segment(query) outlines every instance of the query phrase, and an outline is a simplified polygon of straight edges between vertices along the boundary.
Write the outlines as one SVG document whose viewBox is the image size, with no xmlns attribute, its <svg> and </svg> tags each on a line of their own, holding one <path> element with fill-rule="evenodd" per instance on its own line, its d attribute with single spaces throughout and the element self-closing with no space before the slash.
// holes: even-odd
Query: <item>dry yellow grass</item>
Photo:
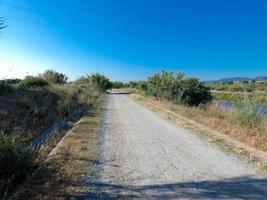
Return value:
<svg viewBox="0 0 267 200">
<path fill-rule="evenodd" d="M 98 143 L 97 136 L 97 132 L 100 123 L 102 106 L 104 97 L 103 96 L 97 106 L 95 106 L 92 110 L 88 111 L 85 115 L 60 142 L 60 143 L 46 161 L 37 171 L 33 178 L 26 186 L 20 198 L 25 199 L 71 199 L 78 193 L 85 191 L 83 187 L 78 184 L 81 177 L 85 175 L 90 175 L 90 167 L 96 155 L 96 148 Z"/>
</svg>

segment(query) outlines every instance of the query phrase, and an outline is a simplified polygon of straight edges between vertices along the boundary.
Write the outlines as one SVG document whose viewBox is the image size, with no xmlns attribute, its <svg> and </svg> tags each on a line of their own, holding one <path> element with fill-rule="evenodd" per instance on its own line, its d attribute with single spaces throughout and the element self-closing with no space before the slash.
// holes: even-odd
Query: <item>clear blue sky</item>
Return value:
<svg viewBox="0 0 267 200">
<path fill-rule="evenodd" d="M 246 76 L 250 77 L 267 75 L 267 0 L 98 0 L 79 0 L 0 0 L 0 15 L 5 17 L 8 27 L 0 33 L 0 71 L 1 77 L 23 76 L 27 73 L 34 74 L 50 68 L 66 73 L 72 80 L 85 73 L 102 72 L 112 79 L 125 81 L 143 79 L 155 72 L 160 70 L 175 71 L 182 71 L 188 76 L 195 76 L 203 80 L 207 80 L 237 76 Z"/>
</svg>

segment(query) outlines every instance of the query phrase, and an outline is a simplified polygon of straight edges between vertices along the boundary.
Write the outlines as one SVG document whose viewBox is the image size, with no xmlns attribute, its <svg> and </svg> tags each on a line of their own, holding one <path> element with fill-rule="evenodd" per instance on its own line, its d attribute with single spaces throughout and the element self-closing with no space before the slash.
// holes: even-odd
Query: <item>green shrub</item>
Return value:
<svg viewBox="0 0 267 200">
<path fill-rule="evenodd" d="M 128 84 L 130 88 L 136 88 L 138 84 L 137 81 L 129 81 L 129 83 Z"/>
<path fill-rule="evenodd" d="M 193 106 L 199 106 L 197 105 L 206 103 L 211 100 L 212 97 L 209 90 L 200 82 L 195 78 L 190 78 L 186 79 L 181 82 L 181 86 L 180 93 L 181 93 L 179 101 L 186 105 Z"/>
<path fill-rule="evenodd" d="M 146 81 L 139 81 L 137 85 L 137 88 L 143 90 L 147 90 L 148 89 L 148 85 Z"/>
<path fill-rule="evenodd" d="M 226 101 L 237 102 L 243 99 L 244 98 L 241 94 L 227 93 L 214 93 L 212 94 L 215 99 L 218 100 Z"/>
<path fill-rule="evenodd" d="M 127 85 L 122 82 L 116 81 L 114 82 L 112 82 L 112 88 L 122 88 L 126 86 Z"/>
<path fill-rule="evenodd" d="M 200 82 L 195 78 L 189 78 L 185 79 L 183 73 L 171 73 L 163 71 L 155 74 L 153 76 L 149 77 L 146 85 L 147 91 L 144 93 L 154 96 L 158 98 L 163 98 L 168 100 L 172 100 L 177 103 L 181 103 L 190 106 L 196 106 L 202 103 L 205 103 L 212 99 L 209 88 L 206 87 Z"/>
<path fill-rule="evenodd" d="M 25 177 L 31 173 L 35 166 L 34 157 L 35 159 L 35 153 L 32 149 L 26 148 L 20 144 L 15 141 L 17 140 L 1 135 L 0 136 L 0 188 L 0 196 L 3 196 L 5 192 L 6 193 L 11 190 L 21 182 Z"/>
<path fill-rule="evenodd" d="M 70 100 L 69 99 L 65 99 L 63 100 L 59 100 L 58 103 L 57 108 L 59 113 L 64 116 L 68 115 L 72 108 L 72 104 Z"/>
<path fill-rule="evenodd" d="M 88 77 L 84 76 L 82 76 L 76 80 L 75 83 L 79 85 L 80 84 L 89 84 L 90 80 L 89 81 Z"/>
<path fill-rule="evenodd" d="M 42 75 L 43 78 L 48 82 L 54 84 L 59 84 L 66 83 L 68 79 L 69 78 L 65 75 L 61 73 L 59 73 L 53 70 L 46 70 Z"/>
<path fill-rule="evenodd" d="M 105 76 L 98 73 L 94 73 L 96 74 L 92 74 L 89 78 L 94 86 L 96 88 L 101 91 L 104 91 L 111 88 L 112 86 L 112 84 L 106 76 L 105 78 Z"/>
<path fill-rule="evenodd" d="M 7 84 L 3 82 L 1 82 L 0 85 L 0 96 L 4 94 L 9 93 L 13 91 L 13 87 L 8 84 Z"/>
<path fill-rule="evenodd" d="M 248 126 L 250 128 L 256 128 L 260 127 L 263 120 L 263 117 L 258 111 L 257 103 L 253 101 L 246 99 L 235 103 L 235 108 L 233 112 L 232 113 L 233 119 L 242 125 Z"/>
<path fill-rule="evenodd" d="M 43 79 L 38 77 L 28 76 L 26 78 L 19 83 L 19 88 L 27 89 L 33 87 L 44 87 L 48 85 L 48 82 Z"/>
</svg>

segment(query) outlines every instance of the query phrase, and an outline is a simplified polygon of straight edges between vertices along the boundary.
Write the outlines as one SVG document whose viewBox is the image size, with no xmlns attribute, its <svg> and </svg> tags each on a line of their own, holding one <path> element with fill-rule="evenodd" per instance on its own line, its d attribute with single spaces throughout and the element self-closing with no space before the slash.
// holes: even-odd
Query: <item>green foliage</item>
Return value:
<svg viewBox="0 0 267 200">
<path fill-rule="evenodd" d="M 69 78 L 65 75 L 61 73 L 59 73 L 53 70 L 46 70 L 42 75 L 43 78 L 48 82 L 54 84 L 59 84 L 66 83 L 68 79 Z"/>
<path fill-rule="evenodd" d="M 137 86 L 135 86 L 139 89 L 144 90 L 146 91 L 148 89 L 148 85 L 146 81 L 138 81 L 137 84 Z"/>
<path fill-rule="evenodd" d="M 76 80 L 75 83 L 78 84 L 88 84 L 90 82 L 89 78 L 85 76 L 82 76 Z"/>
<path fill-rule="evenodd" d="M 16 79 L 8 79 L 0 80 L 0 84 L 17 84 L 22 80 L 20 79 L 14 78 Z"/>
<path fill-rule="evenodd" d="M 253 81 L 249 82 L 247 81 L 242 81 L 244 82 L 236 83 L 205 83 L 205 86 L 209 87 L 212 90 L 223 91 L 240 92 L 251 92 L 259 90 L 264 91 L 267 87 L 267 82 L 259 82 Z"/>
<path fill-rule="evenodd" d="M 263 119 L 262 115 L 258 112 L 258 107 L 256 102 L 246 99 L 234 104 L 235 105 L 235 109 L 232 114 L 233 119 L 242 125 L 248 126 L 250 128 L 255 128 L 260 127 L 261 123 L 262 123 Z"/>
<path fill-rule="evenodd" d="M 30 173 L 31 173 L 35 165 L 34 161 L 35 155 L 34 151 L 19 144 L 15 139 L 1 135 L 0 136 L 0 191 L 0 196 L 4 195 L 4 193 L 6 193 L 17 185 Z"/>
<path fill-rule="evenodd" d="M 44 87 L 48 85 L 48 82 L 43 79 L 38 77 L 28 76 L 26 78 L 19 83 L 19 88 L 27 89 L 33 87 Z"/>
<path fill-rule="evenodd" d="M 125 86 L 127 85 L 122 82 L 114 81 L 116 82 L 112 82 L 112 88 L 120 88 L 127 87 Z"/>
<path fill-rule="evenodd" d="M 220 101 L 225 101 L 238 102 L 245 99 L 249 99 L 249 100 L 257 102 L 258 104 L 262 104 L 267 105 L 267 92 L 263 91 L 258 91 L 247 93 L 239 92 L 241 93 L 227 92 L 223 92 L 225 91 L 220 92 L 214 91 L 212 93 L 213 98 Z"/>
<path fill-rule="evenodd" d="M 196 106 L 202 103 L 206 103 L 211 100 L 211 95 L 209 90 L 200 82 L 195 78 L 189 78 L 182 81 L 181 88 L 178 92 L 180 98 L 179 101 L 185 104 L 190 106 L 192 105 Z"/>
<path fill-rule="evenodd" d="M 244 98 L 243 95 L 239 94 L 231 93 L 212 93 L 213 97 L 217 100 L 222 101 L 226 101 L 237 102 L 243 99 Z"/>
<path fill-rule="evenodd" d="M 11 92 L 13 91 L 13 87 L 9 84 L 3 83 L 5 82 L 0 82 L 0 96 Z"/>
<path fill-rule="evenodd" d="M 94 86 L 96 88 L 101 91 L 104 91 L 111 88 L 112 86 L 112 84 L 106 76 L 105 78 L 105 76 L 98 73 L 94 73 L 96 74 L 92 74 L 89 78 Z"/>
<path fill-rule="evenodd" d="M 128 85 L 129 85 L 130 88 L 136 88 L 138 84 L 136 81 L 130 81 Z"/>
<path fill-rule="evenodd" d="M 185 79 L 183 73 L 174 73 L 162 71 L 162 72 L 154 74 L 153 76 L 149 77 L 145 85 L 144 82 L 140 83 L 144 89 L 146 87 L 146 94 L 154 96 L 158 98 L 162 98 L 172 100 L 177 103 L 180 103 L 191 106 L 196 106 L 202 103 L 205 103 L 211 100 L 211 95 L 209 89 L 203 85 L 204 84 L 200 82 L 195 78 L 189 78 Z"/>
<path fill-rule="evenodd" d="M 69 115 L 67 114 L 71 111 L 72 107 L 72 104 L 70 100 L 68 99 L 62 99 L 64 100 L 59 100 L 58 103 L 57 108 L 59 113 L 64 116 Z"/>
</svg>

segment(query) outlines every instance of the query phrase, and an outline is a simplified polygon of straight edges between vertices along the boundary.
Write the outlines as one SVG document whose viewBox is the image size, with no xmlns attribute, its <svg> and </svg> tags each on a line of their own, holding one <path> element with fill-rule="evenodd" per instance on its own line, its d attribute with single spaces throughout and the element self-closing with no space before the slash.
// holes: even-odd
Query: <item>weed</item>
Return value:
<svg viewBox="0 0 267 200">
<path fill-rule="evenodd" d="M 3 82 L 1 82 L 0 85 L 0 96 L 6 94 L 11 93 L 13 91 L 13 87 L 10 85 Z"/>
<path fill-rule="evenodd" d="M 15 188 L 26 176 L 30 174 L 36 165 L 34 161 L 35 155 L 36 155 L 34 151 L 28 148 L 26 148 L 17 142 L 15 138 L 9 137 L 2 135 L 0 135 L 0 164 L 1 162 L 0 169 L 0 196 L 5 195 L 11 190 Z"/>
<path fill-rule="evenodd" d="M 33 87 L 42 87 L 40 88 L 47 86 L 48 84 L 48 82 L 43 79 L 38 77 L 28 76 L 26 78 L 19 83 L 19 88 L 26 89 Z"/>
<path fill-rule="evenodd" d="M 58 101 L 58 103 L 57 108 L 59 113 L 64 116 L 68 115 L 68 114 L 71 110 L 72 106 L 71 101 L 69 99 L 66 99 Z"/>
<path fill-rule="evenodd" d="M 247 126 L 250 128 L 254 128 L 258 129 L 262 124 L 263 118 L 261 114 L 260 114 L 258 110 L 257 104 L 256 102 L 246 99 L 236 103 L 235 104 L 235 108 L 232 112 L 232 118 L 236 121 L 242 125 Z"/>
</svg>

